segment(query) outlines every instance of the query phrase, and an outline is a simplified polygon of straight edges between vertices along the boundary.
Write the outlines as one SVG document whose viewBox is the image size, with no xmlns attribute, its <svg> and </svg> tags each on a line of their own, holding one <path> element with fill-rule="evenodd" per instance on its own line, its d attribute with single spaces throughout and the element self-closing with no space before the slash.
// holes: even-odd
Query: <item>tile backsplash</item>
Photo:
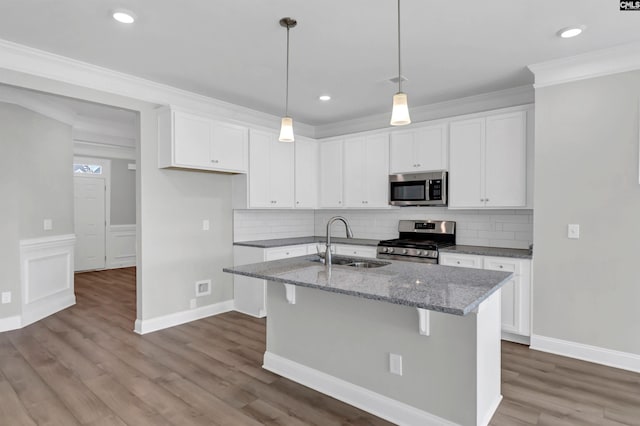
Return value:
<svg viewBox="0 0 640 426">
<path fill-rule="evenodd" d="M 376 210 L 315 210 L 234 210 L 234 241 L 243 241 L 318 235 L 324 235 L 326 231 L 326 223 L 333 216 L 340 215 L 346 217 L 350 224 L 355 238 L 365 238 L 378 240 L 396 238 L 398 234 L 398 221 L 404 219 L 427 220 L 425 219 L 457 221 L 457 244 L 515 248 L 528 248 L 533 241 L 533 210 L 450 210 L 446 208 L 430 207 L 408 207 L 404 208 Z M 344 236 L 345 232 L 341 223 L 336 223 L 332 230 L 333 236 Z"/>
</svg>

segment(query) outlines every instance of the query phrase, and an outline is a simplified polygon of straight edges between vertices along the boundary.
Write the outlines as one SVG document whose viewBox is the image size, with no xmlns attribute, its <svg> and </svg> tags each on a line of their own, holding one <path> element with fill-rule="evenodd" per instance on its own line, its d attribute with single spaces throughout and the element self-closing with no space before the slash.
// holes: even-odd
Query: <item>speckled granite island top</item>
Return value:
<svg viewBox="0 0 640 426">
<path fill-rule="evenodd" d="M 356 268 L 348 266 L 334 265 L 329 269 L 320 263 L 317 254 L 225 268 L 225 272 L 289 284 L 420 308 L 457 315 L 465 315 L 471 312 L 484 300 L 504 285 L 512 273 L 504 272 L 397 261 L 384 261 L 387 265 L 376 268 Z M 358 258 L 350 258 L 355 260 L 381 262 L 377 260 Z M 334 256 L 334 260 L 345 257 Z"/>
</svg>

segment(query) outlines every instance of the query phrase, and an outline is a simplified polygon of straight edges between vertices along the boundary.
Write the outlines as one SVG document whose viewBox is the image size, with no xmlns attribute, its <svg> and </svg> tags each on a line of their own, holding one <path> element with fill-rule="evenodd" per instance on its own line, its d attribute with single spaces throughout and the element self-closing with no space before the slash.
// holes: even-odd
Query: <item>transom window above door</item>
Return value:
<svg viewBox="0 0 640 426">
<path fill-rule="evenodd" d="M 88 164 L 84 164 L 74 163 L 73 166 L 73 174 L 85 174 L 100 175 L 103 173 L 103 169 L 101 165 Z"/>
</svg>

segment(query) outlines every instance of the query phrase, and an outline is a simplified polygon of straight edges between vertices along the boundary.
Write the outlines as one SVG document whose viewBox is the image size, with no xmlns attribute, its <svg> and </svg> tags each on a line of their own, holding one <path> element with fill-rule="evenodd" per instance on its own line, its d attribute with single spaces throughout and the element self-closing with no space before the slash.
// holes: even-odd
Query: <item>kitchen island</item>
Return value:
<svg viewBox="0 0 640 426">
<path fill-rule="evenodd" d="M 367 259 L 342 259 L 346 265 L 324 266 L 316 255 L 311 255 L 224 269 L 229 272 L 268 280 L 267 301 L 269 312 L 267 323 L 267 350 L 264 357 L 264 368 L 396 423 L 411 425 L 486 425 L 500 402 L 500 288 L 510 277 L 511 273 L 394 261 L 383 262 Z M 367 268 L 348 266 L 360 261 L 370 262 Z"/>
</svg>

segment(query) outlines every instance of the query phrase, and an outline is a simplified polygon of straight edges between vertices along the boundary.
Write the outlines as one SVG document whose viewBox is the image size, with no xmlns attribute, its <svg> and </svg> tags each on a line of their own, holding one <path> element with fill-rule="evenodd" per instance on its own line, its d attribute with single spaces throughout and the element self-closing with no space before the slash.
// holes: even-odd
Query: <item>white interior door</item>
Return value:
<svg viewBox="0 0 640 426">
<path fill-rule="evenodd" d="M 105 197 L 106 191 L 104 178 L 74 176 L 74 200 L 76 245 L 75 254 L 75 271 L 101 269 L 105 268 L 105 235 L 106 231 L 105 212 Z"/>
</svg>

